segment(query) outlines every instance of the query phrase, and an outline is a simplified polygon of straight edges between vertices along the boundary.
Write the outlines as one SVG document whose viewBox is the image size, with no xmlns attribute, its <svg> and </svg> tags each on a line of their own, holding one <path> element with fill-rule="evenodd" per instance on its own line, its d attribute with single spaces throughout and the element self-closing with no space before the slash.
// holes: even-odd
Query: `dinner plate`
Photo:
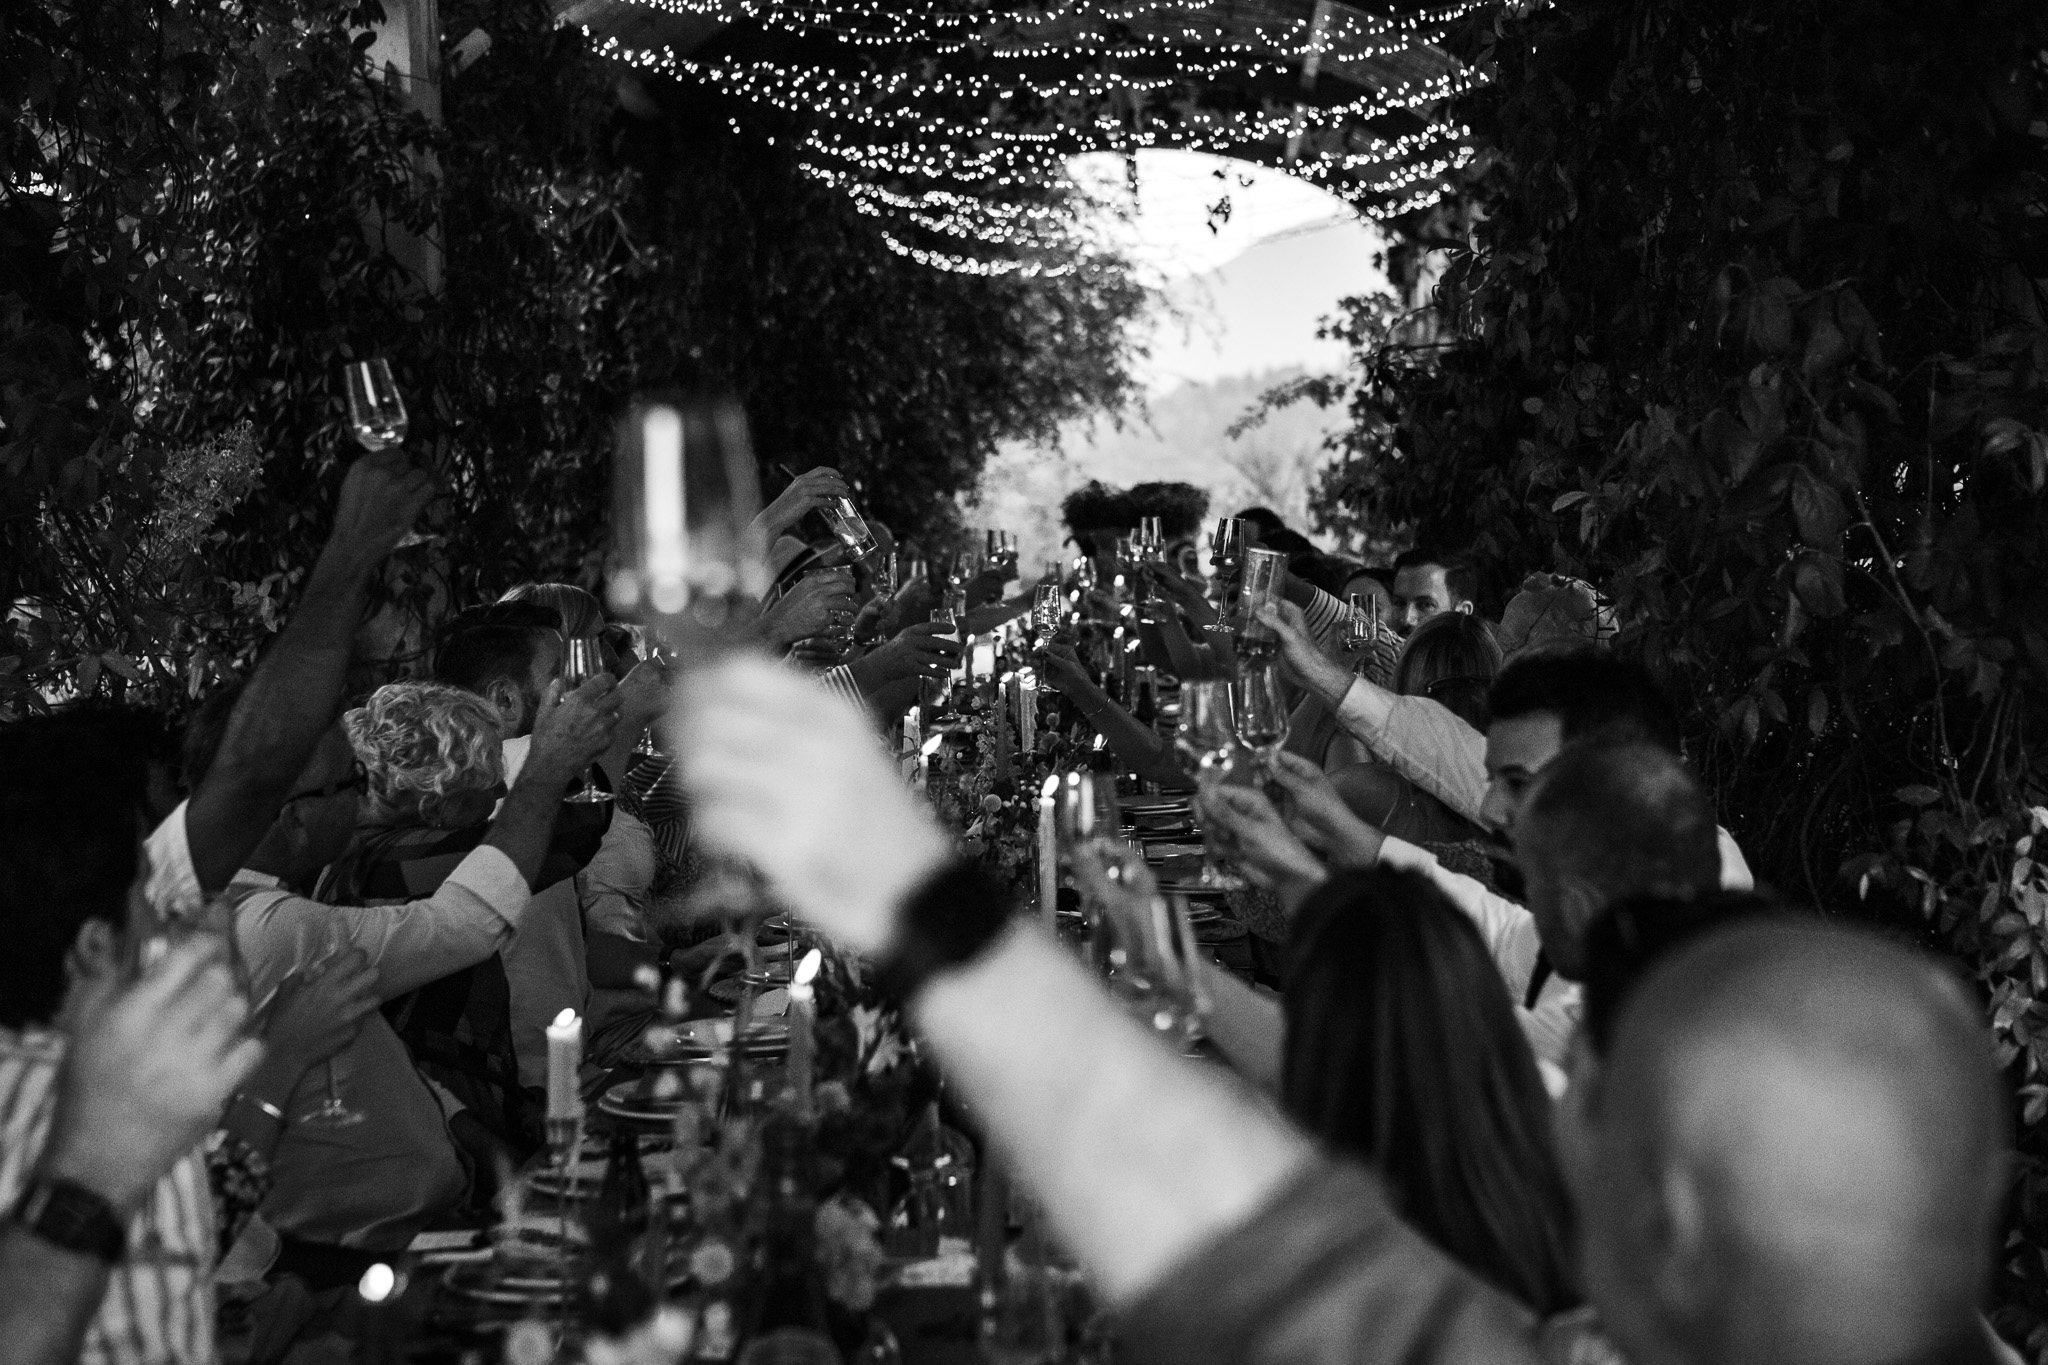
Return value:
<svg viewBox="0 0 2048 1365">
<path fill-rule="evenodd" d="M 680 1024 L 651 1026 L 647 1035 L 662 1035 L 651 1044 L 646 1035 L 635 1048 L 647 1053 L 652 1060 L 674 1059 L 679 1060 L 702 1059 L 725 1050 L 733 1037 L 733 1021 L 730 1017 L 691 1019 Z M 788 1024 L 780 1018 L 758 1018 L 752 1021 L 742 1045 L 749 1053 L 786 1050 L 789 1042 Z"/>
<path fill-rule="evenodd" d="M 644 1084 L 639 1080 L 626 1080 L 613 1085 L 599 1099 L 596 1106 L 599 1111 L 613 1117 L 637 1121 L 667 1123 L 685 1106 L 695 1102 L 696 1096 L 687 1089 L 666 1100 L 638 1093 Z"/>
<path fill-rule="evenodd" d="M 1184 795 L 1172 796 L 1147 796 L 1119 798 L 1119 810 L 1132 815 L 1143 814 L 1149 815 L 1167 812 L 1187 813 L 1191 810 L 1191 798 Z"/>
</svg>

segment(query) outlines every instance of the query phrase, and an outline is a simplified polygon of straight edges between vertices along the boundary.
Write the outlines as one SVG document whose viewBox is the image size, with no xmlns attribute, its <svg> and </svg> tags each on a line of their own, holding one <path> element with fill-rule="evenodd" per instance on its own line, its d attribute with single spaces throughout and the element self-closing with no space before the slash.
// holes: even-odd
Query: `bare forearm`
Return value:
<svg viewBox="0 0 2048 1365">
<path fill-rule="evenodd" d="M 1233 1068 L 1245 1081 L 1270 1094 L 1278 1095 L 1282 1082 L 1284 1050 L 1284 1014 L 1279 999 L 1262 993 L 1211 961 L 1201 965 L 1211 1010 L 1204 1020 L 1205 1031 Z"/>
<path fill-rule="evenodd" d="M 1090 724 L 1103 736 L 1113 750 L 1143 778 L 1169 786 L 1187 786 L 1188 782 L 1167 742 L 1094 686 L 1084 685 L 1073 689 L 1071 697 Z"/>
<path fill-rule="evenodd" d="M 1313 1157 L 1309 1144 L 1217 1070 L 1187 1064 L 1119 1011 L 1073 958 L 1032 928 L 1020 925 L 973 964 L 934 980 L 915 1006 L 916 1021 L 1010 1166 L 1040 1200 L 1060 1241 L 1074 1252 L 1113 1308 L 1128 1303 L 1201 1245 L 1252 1213 Z"/>
<path fill-rule="evenodd" d="M 203 891 L 223 888 L 268 829 L 323 732 L 331 725 L 342 696 L 354 633 L 361 618 L 373 563 L 346 552 L 329 550 L 317 562 L 304 595 L 275 646 L 251 676 L 233 710 L 219 752 L 192 799 L 185 818 L 194 867 Z"/>
<path fill-rule="evenodd" d="M 85 1332 L 106 1291 L 110 1267 L 93 1256 L 62 1250 L 11 1220 L 0 1221 L 0 1342 L 6 1342 L 6 1359 L 13 1365 L 67 1365 L 78 1360 Z"/>
</svg>

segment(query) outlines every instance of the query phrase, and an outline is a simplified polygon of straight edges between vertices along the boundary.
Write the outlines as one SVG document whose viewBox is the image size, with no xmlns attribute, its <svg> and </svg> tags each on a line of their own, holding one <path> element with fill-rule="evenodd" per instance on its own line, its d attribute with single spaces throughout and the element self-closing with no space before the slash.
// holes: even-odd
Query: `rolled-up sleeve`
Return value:
<svg viewBox="0 0 2048 1365">
<path fill-rule="evenodd" d="M 145 842 L 148 870 L 144 893 L 147 901 L 159 915 L 168 918 L 186 917 L 198 911 L 204 899 L 192 860 L 186 824 L 189 802 L 181 801 L 168 817 L 153 830 Z"/>
<path fill-rule="evenodd" d="M 507 854 L 487 843 L 471 851 L 430 897 L 402 903 L 367 906 L 336 906 L 282 893 L 252 895 L 238 923 L 238 935 L 251 959 L 269 964 L 278 975 L 317 957 L 329 928 L 340 928 L 352 945 L 363 950 L 377 969 L 379 995 L 388 1000 L 485 959 L 510 941 L 531 898 L 527 883 Z"/>
<path fill-rule="evenodd" d="M 1427 698 L 1390 694 L 1361 679 L 1353 683 L 1336 710 L 1342 727 L 1407 779 L 1468 820 L 1477 820 L 1487 787 L 1485 736 L 1440 704 Z"/>
<path fill-rule="evenodd" d="M 1472 1275 L 1397 1218 L 1376 1179 L 1361 1169 L 1323 1162 L 1283 1190 L 1265 1209 L 1186 1260 L 1122 1315 L 1117 1336 L 1127 1358 L 1144 1365 L 1380 1365 L 1384 1362 L 1429 1365 L 1485 1361 L 1492 1365 L 1535 1365 L 1534 1320 L 1528 1312 Z"/>
</svg>

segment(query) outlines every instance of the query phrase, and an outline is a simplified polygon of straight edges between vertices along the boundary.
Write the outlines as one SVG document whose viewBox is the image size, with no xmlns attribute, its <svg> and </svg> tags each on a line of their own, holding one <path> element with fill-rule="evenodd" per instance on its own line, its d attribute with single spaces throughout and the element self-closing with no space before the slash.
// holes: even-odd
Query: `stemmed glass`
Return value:
<svg viewBox="0 0 2048 1365">
<path fill-rule="evenodd" d="M 591 638 L 574 638 L 565 641 L 559 676 L 565 691 L 573 689 L 607 671 L 600 640 Z M 580 789 L 564 798 L 568 803 L 595 804 L 612 800 L 614 795 L 600 785 L 596 777 L 596 764 L 587 769 Z"/>
<path fill-rule="evenodd" d="M 293 1122 L 301 1127 L 340 1128 L 352 1126 L 365 1122 L 367 1117 L 363 1112 L 347 1105 L 340 1096 L 335 1057 L 331 1056 L 324 1062 L 326 1079 L 324 1099 L 313 1108 L 296 1117 Z M 317 975 L 348 946 L 347 936 L 338 924 L 330 923 L 325 927 L 319 946 L 312 959 L 302 971 L 309 978 Z"/>
<path fill-rule="evenodd" d="M 865 558 L 877 548 L 877 543 L 868 525 L 850 497 L 840 496 L 826 503 L 821 510 L 825 519 L 835 535 L 857 558 Z"/>
<path fill-rule="evenodd" d="M 1275 664 L 1243 673 L 1231 686 L 1232 709 L 1238 738 L 1257 755 L 1261 765 L 1269 763 L 1289 734 L 1289 713 Z"/>
<path fill-rule="evenodd" d="M 1176 731 L 1176 748 L 1195 771 L 1198 787 L 1204 793 L 1231 781 L 1239 766 L 1239 744 L 1232 717 L 1231 683 L 1221 680 L 1182 681 L 1181 712 Z M 1205 828 L 1203 866 L 1200 878 L 1201 885 L 1222 889 L 1239 889 L 1246 883 L 1235 874 L 1225 870 L 1217 856 L 1213 835 Z"/>
<path fill-rule="evenodd" d="M 1050 641 L 1058 631 L 1064 603 L 1059 584 L 1055 582 L 1040 582 L 1035 590 L 1032 617 L 1033 626 L 1042 643 Z"/>
<path fill-rule="evenodd" d="M 409 428 L 408 414 L 387 360 L 381 357 L 346 365 L 343 375 L 352 433 L 366 451 L 376 452 L 402 443 Z M 426 543 L 433 538 L 410 530 L 398 543 L 399 549 Z"/>
<path fill-rule="evenodd" d="M 1259 607 L 1279 604 L 1286 557 L 1279 552 L 1253 548 L 1245 552 L 1243 573 L 1235 614 L 1230 618 L 1237 638 L 1237 651 L 1240 659 L 1260 665 L 1278 655 L 1278 638 L 1274 630 L 1258 619 Z"/>
<path fill-rule="evenodd" d="M 1220 615 L 1227 622 L 1232 619 L 1239 576 L 1245 551 L 1250 540 L 1249 523 L 1239 518 L 1221 518 L 1212 536 L 1211 566 L 1215 569 L 1214 587 L 1217 594 L 1216 604 Z"/>
<path fill-rule="evenodd" d="M 1378 636 L 1378 595 L 1353 593 L 1348 595 L 1348 610 L 1345 622 L 1344 644 L 1349 651 L 1361 651 L 1376 643 Z M 1368 615 L 1367 598 L 1370 598 L 1370 614 Z"/>
</svg>

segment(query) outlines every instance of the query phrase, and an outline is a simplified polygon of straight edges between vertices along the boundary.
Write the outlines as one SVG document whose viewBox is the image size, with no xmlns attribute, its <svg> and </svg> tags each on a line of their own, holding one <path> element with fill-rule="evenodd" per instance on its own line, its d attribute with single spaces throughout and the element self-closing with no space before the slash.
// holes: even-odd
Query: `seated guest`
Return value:
<svg viewBox="0 0 2048 1365">
<path fill-rule="evenodd" d="M 443 630 L 435 653 L 433 680 L 481 696 L 497 710 L 503 742 L 503 770 L 506 782 L 516 781 L 546 689 L 560 672 L 565 642 L 559 610 L 535 600 L 514 600 L 458 616 Z M 512 1036 L 521 1085 L 532 1087 L 545 1084 L 546 1027 L 565 1007 L 582 1015 L 588 1008 L 587 943 L 574 885 L 564 878 L 538 891 L 522 919 L 520 931 L 502 955 L 511 992 Z M 612 802 L 570 806 L 564 811 L 565 833 L 590 824 L 602 831 L 612 819 Z"/>
<path fill-rule="evenodd" d="M 753 861 L 782 900 L 840 942 L 877 960 L 915 1028 L 1119 1323 L 1119 1341 L 1136 1364 L 1536 1362 L 1539 1319 L 1406 1226 L 1371 1172 L 1333 1159 L 1223 1074 L 1188 1065 L 1108 997 L 1083 963 L 1011 909 L 907 794 L 859 716 L 797 676 L 738 660 L 693 679 L 681 719 L 689 786 L 709 842 Z M 1978 1317 L 1995 1257 L 2009 1118 L 1987 1032 L 1957 985 L 1912 951 L 1856 932 L 1818 927 L 1733 927 L 1688 946 L 1651 971 L 1621 1011 L 1614 1049 L 1566 1176 L 1576 1200 L 1585 1291 L 1627 1359 L 1733 1365 L 1756 1361 L 1989 1361 Z"/>
<path fill-rule="evenodd" d="M 1340 622 L 1345 608 L 1335 599 L 1291 578 L 1286 586 L 1288 603 L 1301 613 L 1298 618 L 1283 609 L 1270 622 L 1281 636 L 1287 677 L 1332 710 L 1345 730 L 1372 752 L 1465 819 L 1477 820 L 1488 781 L 1483 733 L 1425 698 L 1403 703 L 1382 678 L 1324 665 L 1308 651 L 1313 642 L 1326 645 Z M 1580 651 L 1604 641 L 1612 632 L 1612 618 L 1584 584 L 1541 574 L 1531 576 L 1509 605 L 1497 637 L 1506 664 L 1542 653 Z M 1291 650 L 1287 647 L 1293 636 L 1302 637 Z"/>
<path fill-rule="evenodd" d="M 1342 872 L 1309 897 L 1299 915 L 1290 949 L 1283 1006 L 1219 969 L 1209 972 L 1210 1037 L 1239 1071 L 1277 1087 L 1283 1111 L 1332 1152 L 1375 1169 L 1404 1220 L 1481 1278 L 1542 1314 L 1562 1311 L 1577 1300 L 1569 1271 L 1569 1208 L 1551 1138 L 1552 1110 L 1485 945 L 1470 922 L 1415 873 Z"/>
<path fill-rule="evenodd" d="M 157 964 L 145 951 L 168 929 L 134 899 L 147 868 L 137 854 L 147 791 L 143 752 L 130 745 L 136 727 L 103 709 L 0 726 L 0 927 L 9 946 L 0 975 L 0 1204 L 14 1219 L 0 1235 L 0 1334 L 9 1358 L 204 1362 L 213 1358 L 210 1270 L 260 1197 L 280 1135 L 279 1115 L 306 1071 L 348 1045 L 371 1006 L 371 979 L 360 955 L 280 986 L 261 1044 L 246 1035 L 249 1004 L 227 967 L 224 936 L 199 930 Z"/>
<path fill-rule="evenodd" d="M 1106 586 L 1116 574 L 1114 555 L 1116 539 L 1138 530 L 1140 514 L 1129 493 L 1096 480 L 1068 494 L 1061 504 L 1062 517 L 1070 539 L 1084 556 L 1095 562 L 1098 581 Z"/>
<path fill-rule="evenodd" d="M 289 974 L 338 949 L 359 948 L 377 971 L 377 996 L 384 1005 L 501 951 L 523 923 L 567 786 L 611 740 L 618 704 L 610 678 L 601 677 L 566 695 L 553 685 L 541 697 L 528 761 L 483 837 L 439 882 L 433 895 L 399 904 L 357 907 L 324 904 L 281 889 L 310 881 L 345 849 L 355 827 L 361 769 L 340 727 L 330 729 L 299 776 L 299 788 L 229 886 L 236 940 L 258 999 Z M 332 1087 L 365 1121 L 339 1126 L 304 1121 L 329 1093 L 327 1078 L 316 1073 L 300 1084 L 283 1109 L 290 1121 L 272 1163 L 274 1182 L 260 1212 L 285 1238 L 282 1265 L 318 1284 L 345 1282 L 363 1269 L 360 1254 L 400 1251 L 415 1232 L 462 1197 L 465 1182 L 439 1099 L 415 1068 L 404 1044 L 382 1014 L 374 1014 L 331 1066 Z M 221 731 L 196 724 L 188 738 L 189 779 L 206 783 Z M 450 788 L 453 804 L 488 808 L 489 796 Z"/>
<path fill-rule="evenodd" d="M 1396 558 L 1391 593 L 1393 610 L 1392 625 L 1403 636 L 1409 635 L 1426 620 L 1444 612 L 1475 612 L 1478 583 L 1473 565 L 1457 556 L 1420 548 L 1404 552 Z"/>
<path fill-rule="evenodd" d="M 1041 651 L 1039 659 L 1041 677 L 1050 688 L 1068 698 L 1092 727 L 1102 734 L 1118 757 L 1143 779 L 1177 791 L 1191 785 L 1171 742 L 1107 695 L 1094 680 L 1071 644 L 1055 643 Z"/>
<path fill-rule="evenodd" d="M 313 899 L 334 906 L 400 906 L 432 896 L 483 840 L 506 789 L 497 714 L 482 698 L 454 687 L 401 682 L 380 688 L 364 705 L 343 715 L 342 728 L 367 781 L 351 841 L 320 876 Z M 511 1030 L 510 990 L 501 954 L 493 953 L 393 999 L 383 1012 L 425 1076 L 462 1107 L 450 1130 L 474 1150 L 486 1150 L 473 1125 L 520 1160 L 538 1148 L 542 1139 L 538 1114 L 519 1082 Z M 573 874 L 596 851 L 600 830 L 589 824 L 558 831 L 528 889 L 535 894 Z"/>
</svg>

